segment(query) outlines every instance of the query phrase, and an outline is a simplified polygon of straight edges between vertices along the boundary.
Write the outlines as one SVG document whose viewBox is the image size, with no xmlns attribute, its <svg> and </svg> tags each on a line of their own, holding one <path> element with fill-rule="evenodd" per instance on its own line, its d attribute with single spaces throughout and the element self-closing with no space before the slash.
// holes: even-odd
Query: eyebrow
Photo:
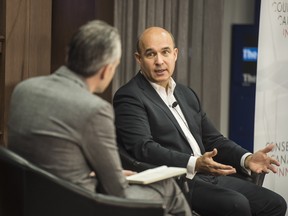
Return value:
<svg viewBox="0 0 288 216">
<path fill-rule="evenodd" d="M 145 50 L 144 54 L 149 53 L 147 52 L 156 51 L 154 49 L 150 48 L 149 48 Z M 171 48 L 169 47 L 165 47 L 160 49 L 162 50 L 160 51 L 167 50 L 171 50 Z"/>
<path fill-rule="evenodd" d="M 149 52 L 154 51 L 154 49 L 150 48 L 149 48 L 145 50 L 144 54 L 148 53 Z"/>
<path fill-rule="evenodd" d="M 171 48 L 169 47 L 165 47 L 160 50 L 171 50 Z"/>
</svg>

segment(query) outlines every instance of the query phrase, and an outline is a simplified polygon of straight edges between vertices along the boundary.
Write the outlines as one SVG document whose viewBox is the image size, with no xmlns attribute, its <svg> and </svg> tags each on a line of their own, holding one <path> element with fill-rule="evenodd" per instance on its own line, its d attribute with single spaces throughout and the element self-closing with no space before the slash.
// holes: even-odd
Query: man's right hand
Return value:
<svg viewBox="0 0 288 216">
<path fill-rule="evenodd" d="M 215 162 L 213 159 L 217 154 L 218 153 L 217 149 L 213 149 L 213 151 L 209 152 L 207 152 L 203 155 L 197 159 L 196 164 L 195 170 L 198 172 L 203 173 L 209 174 L 217 176 L 222 175 L 228 175 L 236 173 L 236 169 L 233 167 L 229 165 L 225 165 L 220 163 Z"/>
</svg>

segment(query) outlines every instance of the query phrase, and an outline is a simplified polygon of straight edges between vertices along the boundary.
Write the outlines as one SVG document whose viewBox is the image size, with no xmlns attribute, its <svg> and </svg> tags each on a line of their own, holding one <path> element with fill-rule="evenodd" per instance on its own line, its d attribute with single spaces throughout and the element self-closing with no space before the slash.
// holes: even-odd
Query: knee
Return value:
<svg viewBox="0 0 288 216">
<path fill-rule="evenodd" d="M 273 206 L 275 211 L 274 215 L 284 216 L 287 210 L 287 205 L 286 201 L 282 196 L 278 195 L 278 196 L 273 198 L 273 199 L 270 200 L 274 202 L 270 204 L 272 205 L 270 206 Z"/>
<path fill-rule="evenodd" d="M 262 203 L 262 208 L 260 208 L 258 212 L 256 212 L 257 214 L 262 215 L 267 215 L 280 216 L 284 216 L 286 212 L 287 208 L 287 204 L 284 198 L 278 194 L 270 191 L 268 189 L 269 193 L 270 194 L 266 194 L 265 198 Z"/>
<path fill-rule="evenodd" d="M 237 195 L 230 199 L 229 204 L 229 209 L 227 213 L 229 213 L 226 215 L 243 215 L 247 216 L 251 215 L 251 210 L 250 206 L 249 201 L 246 197 L 241 194 L 237 194 Z"/>
<path fill-rule="evenodd" d="M 279 208 L 281 212 L 282 215 L 285 215 L 287 210 L 287 204 L 286 200 L 282 197 L 280 198 L 282 198 L 279 204 Z"/>
</svg>

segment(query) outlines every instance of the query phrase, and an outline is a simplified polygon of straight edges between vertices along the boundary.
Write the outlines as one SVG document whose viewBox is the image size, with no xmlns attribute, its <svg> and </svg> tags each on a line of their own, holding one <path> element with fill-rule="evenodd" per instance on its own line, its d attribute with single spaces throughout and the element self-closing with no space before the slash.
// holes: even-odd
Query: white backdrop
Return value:
<svg viewBox="0 0 288 216">
<path fill-rule="evenodd" d="M 277 1 L 273 0 L 262 0 L 261 4 L 258 55 L 256 93 L 255 123 L 254 142 L 254 151 L 264 148 L 268 143 L 275 143 L 276 145 L 271 155 L 277 159 L 281 164 L 276 175 L 271 173 L 265 177 L 264 186 L 280 194 L 288 201 L 288 0 Z"/>
</svg>

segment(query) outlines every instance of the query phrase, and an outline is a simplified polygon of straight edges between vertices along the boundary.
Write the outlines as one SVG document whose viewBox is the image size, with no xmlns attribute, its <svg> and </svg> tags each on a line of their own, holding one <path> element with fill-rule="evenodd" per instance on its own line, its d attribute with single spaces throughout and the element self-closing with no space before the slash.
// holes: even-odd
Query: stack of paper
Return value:
<svg viewBox="0 0 288 216">
<path fill-rule="evenodd" d="M 186 174 L 187 170 L 186 168 L 185 168 L 161 166 L 155 168 L 149 169 L 131 176 L 126 177 L 129 183 L 138 184 L 148 184 L 162 180 L 169 178 Z"/>
</svg>

